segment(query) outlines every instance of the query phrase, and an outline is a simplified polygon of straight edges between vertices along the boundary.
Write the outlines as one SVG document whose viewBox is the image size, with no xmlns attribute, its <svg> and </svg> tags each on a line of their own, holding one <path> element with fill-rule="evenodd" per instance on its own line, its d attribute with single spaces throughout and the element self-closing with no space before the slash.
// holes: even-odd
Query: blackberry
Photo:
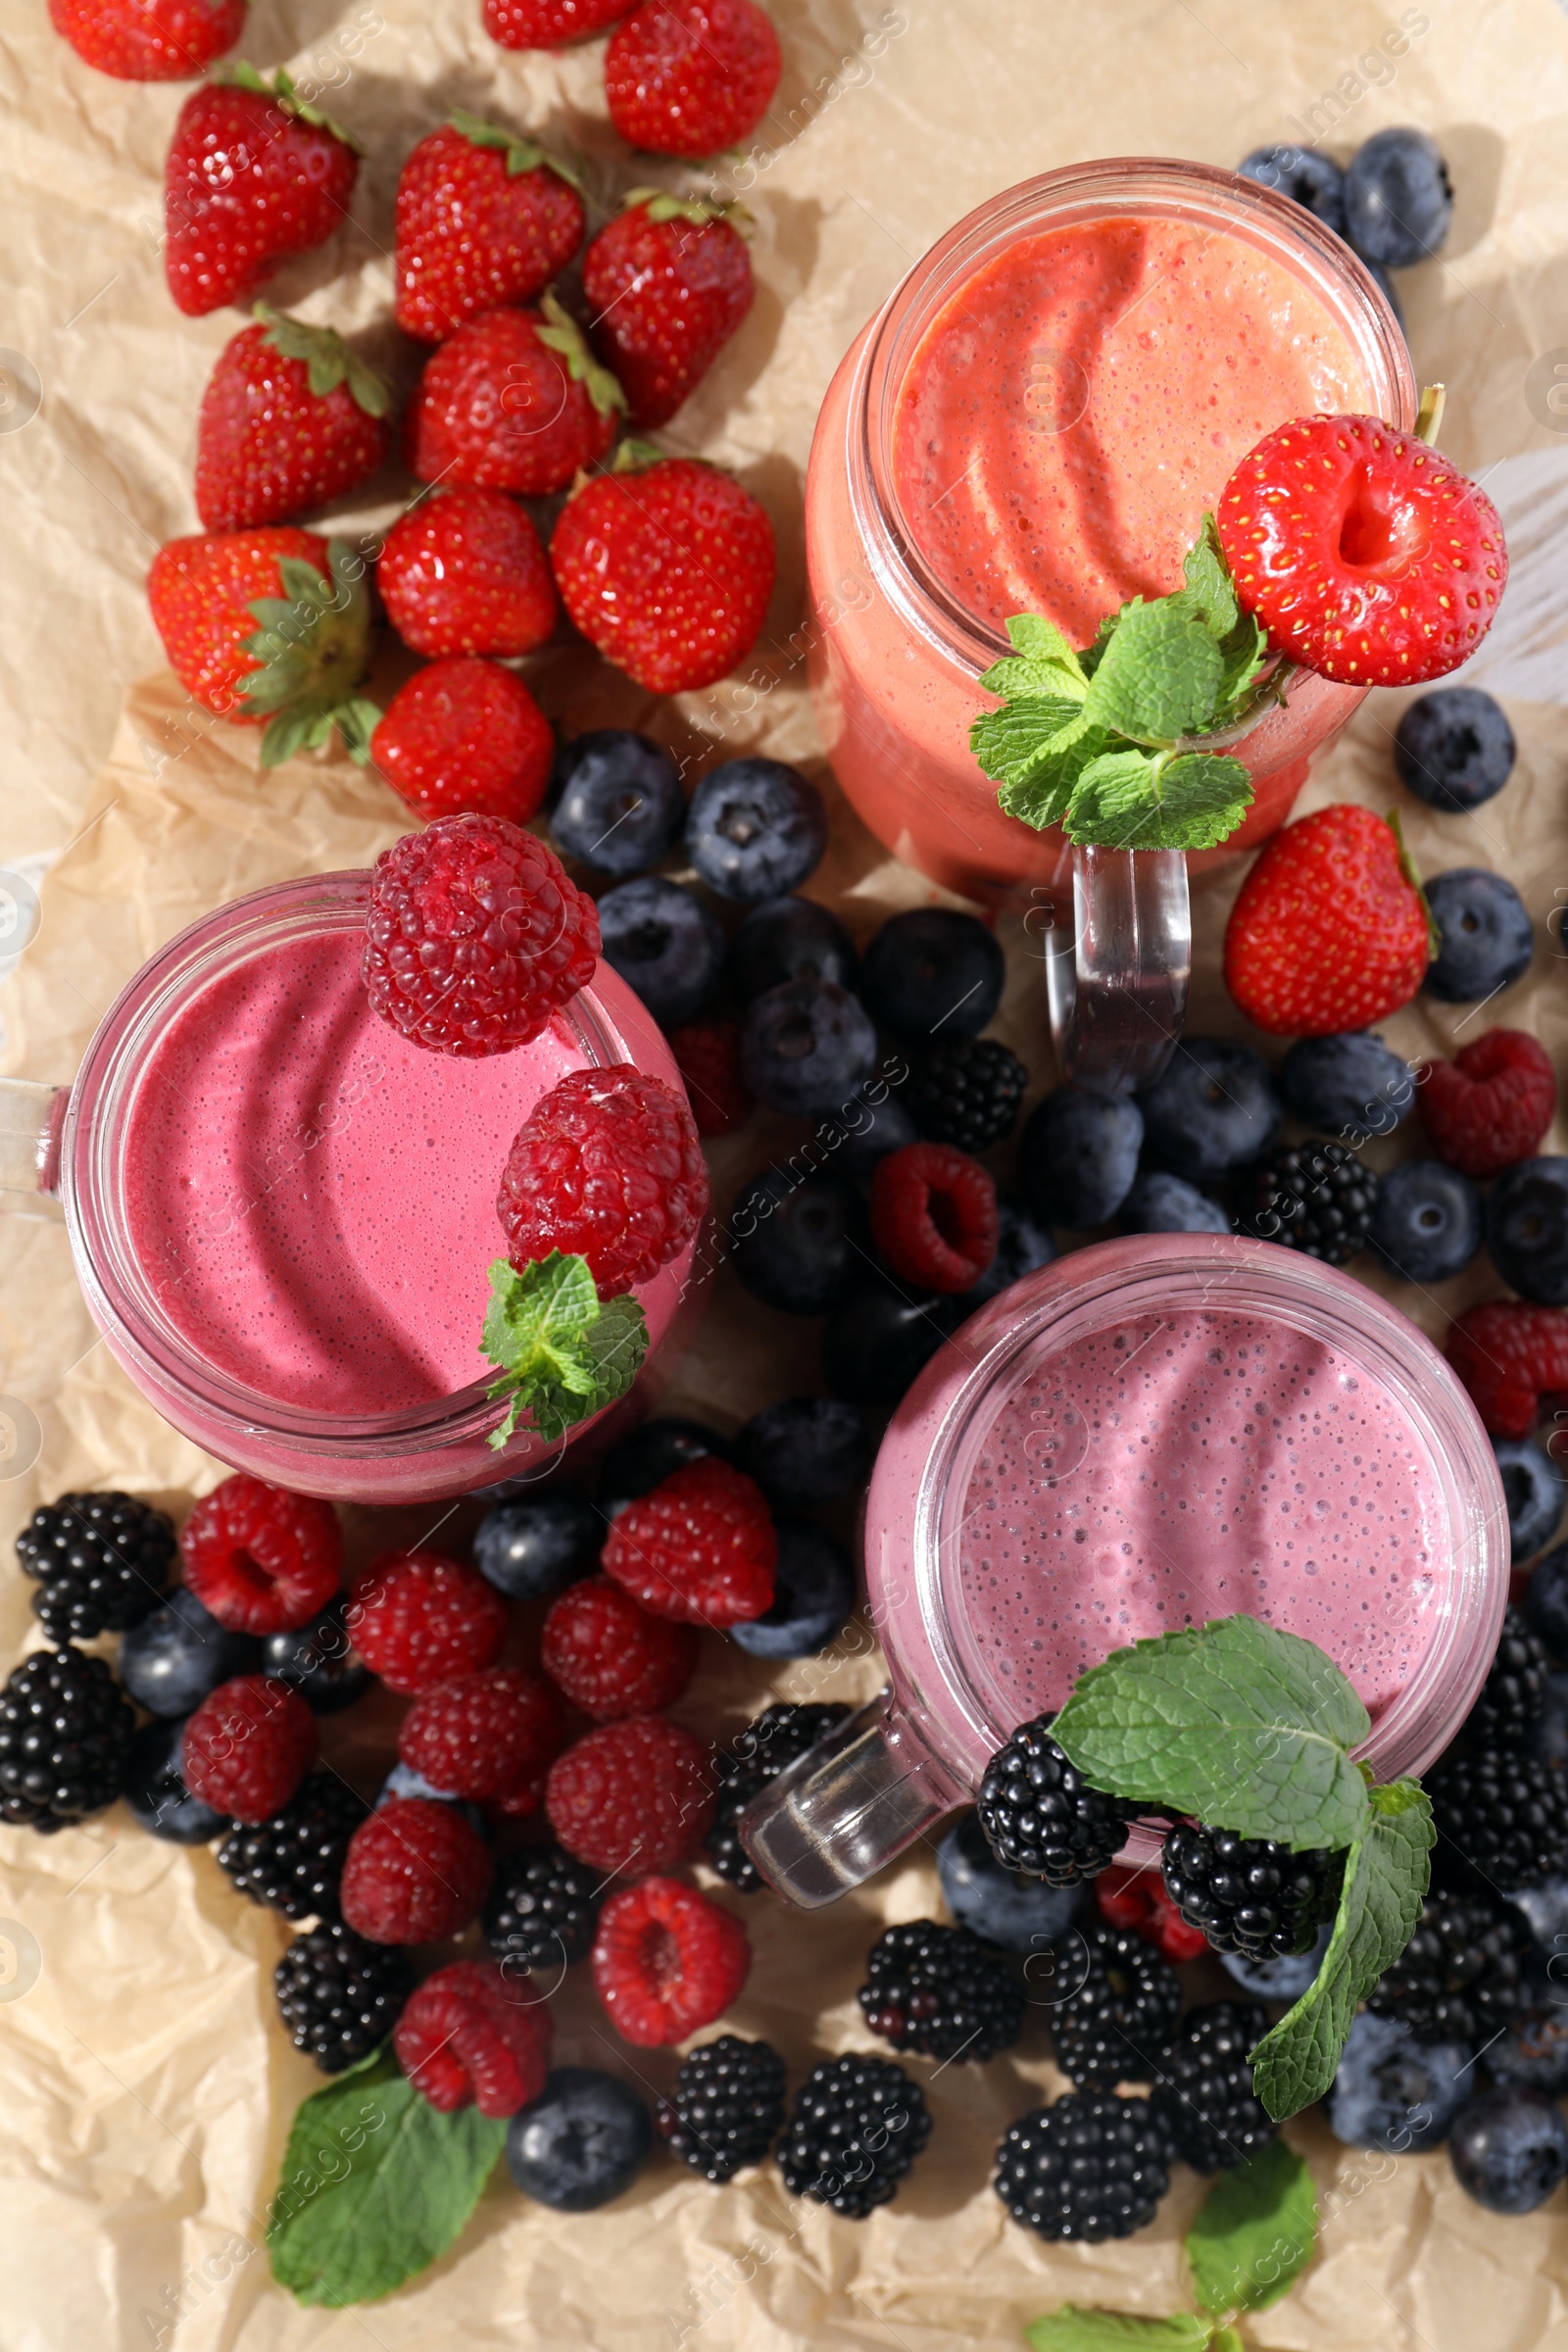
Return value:
<svg viewBox="0 0 1568 2352">
<path fill-rule="evenodd" d="M 1166 1835 L 1160 1863 L 1166 1890 L 1188 1924 L 1200 1930 L 1214 1948 L 1256 1962 L 1308 1951 L 1323 1921 L 1333 1915 L 1343 1873 L 1343 1855 L 1323 1849 L 1295 1852 L 1288 1846 L 1202 1825 L 1177 1824 Z"/>
<path fill-rule="evenodd" d="M 362 1797 L 333 1772 L 313 1772 L 286 1805 L 261 1824 L 235 1826 L 219 1845 L 217 1858 L 237 1890 L 296 1921 L 311 1917 L 335 1921 L 339 1910 L 339 1882 L 350 1838 L 370 1809 Z"/>
<path fill-rule="evenodd" d="M 736 1826 L 740 1813 L 769 1782 L 844 1721 L 850 1710 L 843 1704 L 776 1702 L 768 1707 L 713 1756 L 718 1785 L 714 1819 L 705 1840 L 705 1852 L 712 1867 L 740 1892 L 760 1891 L 763 1882 L 740 1842 Z"/>
<path fill-rule="evenodd" d="M 1173 2155 L 1205 2175 L 1236 2166 L 1250 2158 L 1276 2135 L 1279 2127 L 1255 2096 L 1248 2055 L 1268 2030 L 1267 2014 L 1260 2005 L 1223 2000 L 1190 2011 L 1160 2068 L 1152 2102 L 1165 2126 Z"/>
<path fill-rule="evenodd" d="M 1029 1079 L 1025 1064 L 1004 1045 L 995 1040 L 952 1039 L 934 1044 L 916 1059 L 904 1101 L 922 1136 L 976 1153 L 1012 1132 Z"/>
<path fill-rule="evenodd" d="M 727 2034 L 691 2051 L 681 2063 L 672 2099 L 658 2101 L 656 2126 L 673 2156 L 713 2183 L 724 2183 L 743 2168 L 765 2158 L 784 2122 L 785 2071 L 783 2061 L 770 2045 Z"/>
<path fill-rule="evenodd" d="M 798 2091 L 776 2157 L 790 2193 L 810 2197 L 849 2219 L 861 2220 L 890 2199 L 929 2138 L 932 2122 L 919 2086 L 904 2069 L 881 2057 L 850 2052 L 817 2065 Z"/>
<path fill-rule="evenodd" d="M 1402 1954 L 1374 1985 L 1366 2004 L 1374 2013 L 1401 2021 L 1421 2042 L 1462 2042 L 1479 2049 L 1527 2007 L 1532 1996 L 1526 1970 L 1533 1942 L 1522 1914 L 1483 1890 L 1438 1889 L 1428 1893 L 1417 1925 Z"/>
<path fill-rule="evenodd" d="M 548 1843 L 517 1851 L 498 1863 L 494 1884 L 482 1916 L 486 1940 L 508 1978 L 540 1972 L 546 1975 L 586 1958 L 592 1943 L 603 1887 L 603 1873 L 578 1861 L 558 1844 Z"/>
<path fill-rule="evenodd" d="M 136 1721 L 107 1663 L 68 1644 L 27 1655 L 13 1671 L 0 1693 L 0 1820 L 51 1834 L 108 1806 L 122 1792 Z"/>
<path fill-rule="evenodd" d="M 868 1979 L 857 1995 L 869 2030 L 896 2047 L 946 2061 L 986 2062 L 1018 2039 L 1022 2025 L 1023 1992 L 1009 1966 L 967 1929 L 921 1920 L 888 1928 L 872 1946 L 867 1959 Z"/>
<path fill-rule="evenodd" d="M 1164 2125 L 1150 2101 L 1099 2092 L 1075 2092 L 1021 2117 L 1009 2127 L 998 2148 L 995 2188 L 1011 2217 L 1046 2239 L 1094 2242 L 1128 2236 L 1151 2223 L 1169 2184 L 1170 2154 Z"/>
<path fill-rule="evenodd" d="M 295 1938 L 275 1967 L 273 1978 L 280 2017 L 296 2048 L 310 2055 L 322 2072 L 335 2075 L 366 2057 L 390 2034 L 414 1986 L 413 1972 L 402 1950 L 368 1941 L 335 1920 Z"/>
<path fill-rule="evenodd" d="M 1124 1844 L 1134 1808 L 1091 1788 L 1048 1732 L 1054 1715 L 1047 1713 L 1020 1727 L 990 1760 L 977 1796 L 977 1818 L 994 1854 L 1004 1869 L 1042 1879 L 1056 1888 L 1073 1886 L 1106 1869 Z"/>
<path fill-rule="evenodd" d="M 1465 1724 L 1464 1731 L 1491 1744 L 1524 1744 L 1543 1710 L 1551 1664 L 1545 1646 L 1516 1607 L 1507 1607 L 1497 1651 L 1480 1695 Z"/>
<path fill-rule="evenodd" d="M 22 1569 L 40 1585 L 31 1605 L 52 1642 L 90 1641 L 106 1631 L 123 1632 L 141 1623 L 159 1602 L 177 1549 L 174 1528 L 167 1514 L 126 1494 L 108 1492 L 68 1494 L 37 1509 L 16 1541 Z"/>
<path fill-rule="evenodd" d="M 1076 2085 L 1109 2089 L 1121 2082 L 1150 2080 L 1155 2075 L 1175 2034 L 1181 1999 L 1180 1981 L 1171 1963 L 1135 1932 L 1098 1924 L 1077 1933 L 1064 1947 L 1059 1965 L 1076 1987 L 1054 2009 L 1053 2034 L 1058 2063 Z"/>
<path fill-rule="evenodd" d="M 1469 1883 L 1477 1881 L 1505 1893 L 1568 1872 L 1568 1813 L 1563 1804 L 1561 1776 L 1535 1756 L 1504 1745 L 1477 1741 L 1462 1754 L 1448 1756 L 1428 1781 L 1444 1877 Z"/>
<path fill-rule="evenodd" d="M 1335 1265 L 1346 1263 L 1365 1248 L 1377 1206 L 1379 1180 L 1348 1148 L 1337 1142 L 1315 1142 L 1276 1151 L 1252 1171 L 1239 1224 L 1246 1232 Z"/>
</svg>

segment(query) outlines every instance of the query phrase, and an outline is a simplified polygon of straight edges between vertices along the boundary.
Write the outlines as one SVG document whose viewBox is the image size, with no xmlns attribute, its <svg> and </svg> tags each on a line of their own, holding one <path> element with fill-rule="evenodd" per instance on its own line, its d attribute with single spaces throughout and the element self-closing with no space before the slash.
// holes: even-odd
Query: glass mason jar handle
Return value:
<svg viewBox="0 0 1568 2352">
<path fill-rule="evenodd" d="M 1063 1077 L 1081 1086 L 1106 1093 L 1139 1090 L 1152 1083 L 1168 1062 L 1185 1024 L 1191 967 L 1191 911 L 1185 853 L 1178 851 L 1127 851 L 1078 846 L 1072 853 L 1071 922 L 1057 921 L 1047 937 L 1047 987 L 1053 1036 Z"/>
<path fill-rule="evenodd" d="M 813 1909 L 830 1903 L 879 1871 L 969 1794 L 912 1733 L 885 1690 L 771 1782 L 744 1811 L 738 1824 L 742 1844 L 771 1888 L 800 1908 Z"/>
<path fill-rule="evenodd" d="M 58 1182 L 60 1135 L 70 1090 L 40 1082 L 0 1078 L 0 1206 L 13 1212 L 54 1219 L 62 1213 L 54 1197 Z"/>
</svg>

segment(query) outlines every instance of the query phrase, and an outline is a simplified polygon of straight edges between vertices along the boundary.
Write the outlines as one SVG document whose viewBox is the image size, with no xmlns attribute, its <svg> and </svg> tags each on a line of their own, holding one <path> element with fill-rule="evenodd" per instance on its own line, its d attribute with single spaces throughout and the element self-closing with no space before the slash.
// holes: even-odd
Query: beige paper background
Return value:
<svg viewBox="0 0 1568 2352">
<path fill-rule="evenodd" d="M 1561 526 L 1568 512 L 1568 447 L 1527 404 L 1527 366 L 1568 336 L 1568 29 L 1550 0 L 1445 0 L 1403 15 L 1411 45 L 1379 87 L 1357 69 L 1401 12 L 1339 0 L 1111 0 L 1096 9 L 993 1 L 774 0 L 787 73 L 749 177 L 760 295 L 752 318 L 665 439 L 735 466 L 770 507 L 781 540 L 781 588 L 750 681 L 655 709 L 576 649 L 553 649 L 529 665 L 547 709 L 566 725 L 641 722 L 698 758 L 753 747 L 818 760 L 799 668 L 785 642 L 801 615 L 800 484 L 819 396 L 851 336 L 932 237 L 989 192 L 1037 171 L 1100 153 L 1170 152 L 1221 164 L 1298 127 L 1333 90 L 1340 155 L 1389 121 L 1430 125 L 1454 166 L 1459 211 L 1445 258 L 1400 278 L 1419 371 L 1451 387 L 1445 446 L 1487 479 L 1508 521 L 1516 584 L 1476 674 L 1506 699 L 1522 747 L 1509 792 L 1468 821 L 1405 808 L 1410 843 L 1427 869 L 1486 862 L 1513 876 L 1539 922 L 1533 972 L 1484 1012 L 1431 1006 L 1387 1024 L 1398 1052 L 1448 1050 L 1494 1020 L 1535 1029 L 1564 1065 L 1568 1008 L 1551 914 L 1568 891 Z M 268 1980 L 286 1926 L 235 1896 L 214 1862 L 145 1838 L 121 1810 L 47 1841 L 14 1831 L 0 1838 L 0 2352 L 220 2352 L 461 2343 L 532 2352 L 701 2343 L 706 2352 L 1016 2346 L 1024 2320 L 1067 2298 L 1158 2314 L 1184 2301 L 1180 2239 L 1203 2187 L 1182 2171 L 1154 2228 L 1120 2247 L 1047 2248 L 1005 2222 L 988 2184 L 990 2151 L 1004 2122 L 1058 2086 L 1042 2023 L 986 2070 L 909 2064 L 929 2085 L 936 2134 L 896 2203 L 859 2228 L 789 2199 L 767 2168 L 718 2193 L 657 2161 L 623 2202 L 574 2221 L 524 2206 L 501 2175 L 455 2252 L 403 2294 L 354 2313 L 303 2312 L 271 2285 L 257 2236 L 293 2107 L 320 2079 L 282 2042 Z M 41 927 L 0 994 L 6 1069 L 66 1079 L 100 1011 L 149 950 L 214 903 L 291 873 L 366 861 L 407 821 L 379 784 L 331 760 L 258 778 L 250 735 L 197 722 L 160 662 L 140 585 L 155 544 L 195 524 L 188 480 L 199 392 L 236 315 L 182 320 L 166 298 L 156 243 L 162 160 L 183 90 L 111 83 L 67 54 L 33 4 L 0 27 L 6 343 L 42 380 L 38 415 L 0 435 L 6 560 L 0 570 L 0 863 L 42 885 Z M 403 155 L 454 101 L 505 116 L 580 150 L 608 201 L 636 176 L 604 122 L 597 44 L 556 61 L 497 53 L 478 30 L 476 0 L 256 1 L 245 55 L 339 85 L 330 101 L 370 149 L 344 230 L 273 281 L 272 299 L 352 330 L 409 378 L 387 318 L 392 192 Z M 1494 2220 L 1458 2194 L 1444 2154 L 1367 2166 L 1312 2123 L 1292 2127 L 1329 2208 L 1314 2269 L 1248 2338 L 1303 2352 L 1568 2349 L 1568 2244 L 1562 2196 L 1526 2221 Z M 95 1344 L 58 1224 L 0 1218 L 0 1390 L 38 1415 L 40 1457 L 0 1485 L 2 1544 L 37 1501 L 70 1487 L 116 1482 L 184 1509 L 221 1471 L 153 1415 Z M 866 1893 L 807 1925 L 766 1898 L 739 1899 L 758 1958 L 731 2024 L 778 2042 L 796 2082 L 819 2054 L 868 2044 L 853 1997 L 876 1924 L 938 1908 L 931 1857 L 922 1850 Z M 747 1300 L 724 1278 L 670 1398 L 726 1425 L 813 1377 L 814 1332 Z M 780 1694 L 858 1697 L 876 1682 L 856 1642 L 768 1681 L 715 1644 L 683 1716 L 716 1736 Z M 927 895 L 837 804 L 831 853 L 813 886 L 860 928 Z M 1396 696 L 1375 695 L 1299 804 L 1348 797 L 1387 807 Z M 577 1971 L 555 2001 L 558 2056 L 669 2082 L 674 2055 L 612 2050 Z M 1047 1075 L 1038 968 L 1013 930 L 1003 1027 Z M 1212 956 L 1236 876 L 1201 889 L 1198 1024 L 1235 1029 Z M 329 1729 L 331 1759 L 368 1787 L 387 1756 L 390 1714 Z M 1430 1297 L 1384 1285 L 1430 1332 L 1494 1284 L 1484 1266 Z M 33 1640 L 24 1580 L 0 1569 L 0 1663 Z M 416 1514 L 349 1514 L 354 1555 L 424 1532 Z M 721 1190 L 765 1156 L 756 1133 L 714 1152 Z M 384 523 L 402 493 L 391 474 L 349 516 Z"/>
</svg>

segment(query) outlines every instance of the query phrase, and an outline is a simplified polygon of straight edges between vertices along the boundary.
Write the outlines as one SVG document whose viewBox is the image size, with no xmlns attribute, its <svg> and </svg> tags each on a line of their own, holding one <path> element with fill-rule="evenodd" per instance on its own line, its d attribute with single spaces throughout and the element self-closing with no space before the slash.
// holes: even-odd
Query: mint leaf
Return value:
<svg viewBox="0 0 1568 2352">
<path fill-rule="evenodd" d="M 1010 784 L 1027 781 L 1053 747 L 1056 737 L 1076 723 L 1080 706 L 1064 698 L 1030 695 L 995 710 L 982 712 L 971 722 L 970 745 L 984 773 L 998 781 Z"/>
<path fill-rule="evenodd" d="M 1214 514 L 1203 514 L 1199 537 L 1183 561 L 1185 587 L 1168 601 L 1194 615 L 1214 638 L 1223 639 L 1237 626 L 1241 611 L 1219 540 Z"/>
<path fill-rule="evenodd" d="M 1216 638 L 1182 607 L 1179 595 L 1124 611 L 1091 677 L 1085 709 L 1096 723 L 1142 743 L 1166 746 L 1208 723 L 1223 672 L 1223 658 Z"/>
<path fill-rule="evenodd" d="M 1211 2324 L 1192 2314 L 1178 2313 L 1163 2319 L 1065 2306 L 1029 2324 L 1023 2333 L 1035 2352 L 1205 2352 L 1211 2337 Z"/>
<path fill-rule="evenodd" d="M 1193 850 L 1216 846 L 1232 833 L 1254 798 L 1250 775 L 1241 760 L 1208 754 L 1162 754 L 1117 751 L 1086 767 L 1071 799 L 1064 825 L 1069 840 L 1135 850 L 1174 849 Z"/>
<path fill-rule="evenodd" d="M 1405 1780 L 1369 1790 L 1369 1826 L 1347 1855 L 1343 1890 L 1328 1951 L 1313 1984 L 1251 2052 L 1254 2090 L 1272 2117 L 1283 2121 L 1325 2095 L 1331 2085 L 1357 2007 L 1378 1979 L 1402 1953 L 1417 1924 L 1430 1878 L 1430 1851 L 1435 1839 L 1430 1801 L 1418 1782 Z"/>
<path fill-rule="evenodd" d="M 1074 694 L 1074 699 L 1081 700 L 1086 674 L 1077 653 L 1060 630 L 1042 615 L 1021 614 L 1008 617 L 1004 624 L 1016 655 L 1029 664 L 1060 672 L 1064 682 L 1062 691 Z M 1004 683 L 991 683 L 1002 673 L 1011 671 L 1013 664 L 1005 658 L 981 676 L 978 682 L 985 691 L 1004 693 L 1013 690 Z"/>
<path fill-rule="evenodd" d="M 1297 1849 L 1348 1846 L 1366 1829 L 1367 1786 L 1348 1751 L 1368 1738 L 1368 1713 L 1344 1674 L 1316 1644 L 1242 1614 L 1125 1646 L 1080 1677 L 1053 1727 L 1053 1736 L 1092 1786 L 1112 1794 L 1176 1810 L 1242 1835 L 1285 1842 Z"/>
<path fill-rule="evenodd" d="M 1232 724 L 1253 697 L 1253 686 L 1269 656 L 1265 632 L 1252 614 L 1245 612 L 1221 643 L 1224 666 L 1212 723 L 1216 728 Z"/>
<path fill-rule="evenodd" d="M 509 1412 L 487 1443 L 497 1450 L 508 1442 L 525 1411 L 539 1437 L 550 1443 L 628 1391 L 646 1354 L 648 1336 L 643 1310 L 633 1299 L 622 1298 L 601 1304 L 586 1258 L 555 1251 L 519 1272 L 502 1258 L 489 1267 L 492 1294 L 481 1333 L 480 1349 L 503 1374 L 488 1390 L 492 1400 L 510 1399 Z"/>
<path fill-rule="evenodd" d="M 1103 752 L 1107 739 L 1102 729 L 1090 728 L 1081 733 L 1076 726 L 1063 730 L 1017 778 L 1003 785 L 997 796 L 1001 809 L 1038 828 L 1062 821 L 1081 773 Z"/>
<path fill-rule="evenodd" d="M 301 2303 L 337 2308 L 385 2296 L 445 2253 L 465 2229 L 505 2141 L 507 2123 L 481 2117 L 473 2106 L 442 2115 L 414 2089 L 385 2048 L 306 2099 L 295 2114 L 270 2213 L 268 2238 L 273 2275 Z"/>
<path fill-rule="evenodd" d="M 1317 2225 L 1315 2191 L 1307 2165 L 1281 2139 L 1275 2139 L 1245 2163 L 1220 2175 L 1187 2235 L 1186 2251 L 1200 2304 L 1219 2318 L 1243 2310 L 1262 2310 L 1283 2296 L 1313 2256 Z"/>
</svg>

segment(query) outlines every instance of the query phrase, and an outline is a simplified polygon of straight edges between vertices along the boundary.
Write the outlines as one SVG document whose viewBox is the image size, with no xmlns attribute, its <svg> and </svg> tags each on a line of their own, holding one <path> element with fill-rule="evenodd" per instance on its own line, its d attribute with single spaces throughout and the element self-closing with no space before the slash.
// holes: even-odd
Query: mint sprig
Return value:
<svg viewBox="0 0 1568 2352">
<path fill-rule="evenodd" d="M 556 1251 L 518 1271 L 503 1258 L 489 1267 L 492 1295 L 481 1331 L 481 1350 L 502 1374 L 488 1390 L 491 1400 L 509 1399 L 509 1411 L 487 1442 L 493 1449 L 505 1446 L 525 1411 L 536 1433 L 549 1444 L 628 1392 L 647 1352 L 648 1329 L 641 1306 L 627 1297 L 601 1301 L 585 1257 Z"/>
<path fill-rule="evenodd" d="M 1066 2305 L 1032 2322 L 1023 2332 L 1034 2352 L 1206 2352 L 1213 2333 L 1211 2323 L 1186 2312 L 1155 2318 Z"/>
<path fill-rule="evenodd" d="M 1001 708 L 977 713 L 970 730 L 971 748 L 982 770 L 998 783 L 1001 808 L 1036 828 L 1058 823 L 1075 844 L 1130 849 L 1201 849 L 1216 846 L 1238 827 L 1253 798 L 1249 773 L 1242 761 L 1204 746 L 1204 739 L 1242 722 L 1261 701 L 1267 640 L 1254 617 L 1240 608 L 1211 516 L 1205 514 L 1200 537 L 1184 559 L 1184 587 L 1152 603 L 1136 598 L 1102 622 L 1092 646 L 1079 653 L 1054 624 L 1040 615 L 1013 615 L 1005 623 L 1015 653 L 994 663 L 978 682 L 1003 700 Z"/>
</svg>

